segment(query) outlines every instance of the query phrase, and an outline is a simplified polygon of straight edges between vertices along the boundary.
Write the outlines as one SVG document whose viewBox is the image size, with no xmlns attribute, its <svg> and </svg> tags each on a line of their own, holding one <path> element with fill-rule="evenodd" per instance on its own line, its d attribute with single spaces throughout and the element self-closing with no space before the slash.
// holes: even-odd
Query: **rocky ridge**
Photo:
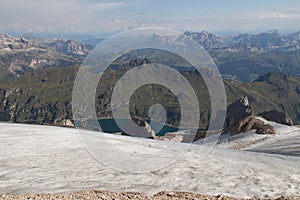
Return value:
<svg viewBox="0 0 300 200">
<path fill-rule="evenodd" d="M 186 31 L 184 34 L 190 37 L 196 41 L 201 45 L 207 50 L 217 49 L 219 50 L 240 51 L 244 52 L 245 51 L 262 52 L 278 50 L 280 51 L 293 50 L 300 49 L 300 32 L 295 33 L 285 36 L 281 36 L 277 30 L 266 31 L 268 32 L 256 33 L 247 33 L 234 35 L 223 37 L 218 36 L 213 33 L 209 33 L 204 31 L 200 32 L 192 32 Z"/>
<path fill-rule="evenodd" d="M 207 50 L 210 49 L 219 49 L 224 47 L 224 42 L 222 38 L 218 36 L 215 35 L 215 34 L 204 31 L 200 32 L 192 32 L 186 31 L 184 34 L 190 37 L 199 43 L 203 48 Z"/>
<path fill-rule="evenodd" d="M 0 68 L 4 70 L 0 72 L 10 74 L 10 76 L 17 76 L 27 71 L 32 71 L 38 68 L 57 67 L 68 66 L 72 65 L 79 64 L 84 58 L 92 49 L 92 47 L 87 45 L 81 44 L 75 41 L 70 40 L 54 39 L 37 39 L 29 40 L 23 37 L 21 38 L 17 38 L 7 35 L 0 35 Z"/>
</svg>

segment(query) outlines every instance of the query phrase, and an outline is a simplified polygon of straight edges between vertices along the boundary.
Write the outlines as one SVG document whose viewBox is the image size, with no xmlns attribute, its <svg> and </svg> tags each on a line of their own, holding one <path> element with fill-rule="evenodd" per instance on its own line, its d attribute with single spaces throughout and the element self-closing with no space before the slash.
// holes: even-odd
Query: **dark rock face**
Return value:
<svg viewBox="0 0 300 200">
<path fill-rule="evenodd" d="M 129 66 L 134 67 L 145 64 L 150 64 L 150 60 L 146 58 L 142 59 L 144 60 L 136 59 L 131 59 L 129 62 Z"/>
<path fill-rule="evenodd" d="M 274 128 L 274 127 L 269 124 L 264 124 L 263 126 L 259 127 L 256 131 L 257 134 L 276 134 L 276 132 Z"/>
<path fill-rule="evenodd" d="M 284 113 L 274 110 L 269 110 L 271 111 L 266 111 L 258 114 L 258 116 L 260 116 L 266 119 L 267 120 L 276 122 L 282 124 L 286 125 L 293 126 L 293 121 Z"/>
<path fill-rule="evenodd" d="M 272 126 L 268 124 L 266 124 L 261 120 L 253 117 L 253 116 L 249 116 L 232 125 L 226 128 L 225 131 L 226 132 L 233 134 L 238 134 L 244 132 L 248 132 L 248 131 L 256 129 L 256 133 L 259 134 L 276 134 L 276 132 Z"/>
<path fill-rule="evenodd" d="M 275 134 L 276 132 L 272 126 L 268 124 L 266 124 L 261 120 L 254 117 L 253 116 L 253 112 L 252 108 L 249 103 L 249 101 L 247 97 L 242 97 L 228 106 L 227 110 L 224 133 L 225 132 L 227 132 L 233 134 L 238 134 L 244 132 L 248 132 L 248 131 L 256 129 L 256 133 L 259 134 Z"/>
<path fill-rule="evenodd" d="M 237 100 L 228 106 L 227 110 L 225 123 L 225 127 L 228 127 L 233 125 L 239 122 L 245 118 L 245 117 L 252 116 L 253 114 L 253 110 L 249 103 L 249 101 L 247 97 L 243 97 L 238 99 Z"/>
</svg>

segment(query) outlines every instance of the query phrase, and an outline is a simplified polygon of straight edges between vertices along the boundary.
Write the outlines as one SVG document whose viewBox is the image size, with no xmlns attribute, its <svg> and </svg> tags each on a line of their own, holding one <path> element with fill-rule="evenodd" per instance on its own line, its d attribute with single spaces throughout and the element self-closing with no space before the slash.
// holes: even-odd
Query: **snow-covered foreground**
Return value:
<svg viewBox="0 0 300 200">
<path fill-rule="evenodd" d="M 104 157 L 108 155 L 108 146 L 114 144 L 123 149 L 130 149 L 129 153 L 134 157 L 135 150 L 145 152 L 143 159 L 147 160 L 147 152 L 154 152 L 162 162 L 175 154 L 185 153 L 170 165 L 160 170 L 141 173 L 123 172 L 117 171 L 106 166 L 91 156 L 82 143 L 77 134 L 77 130 L 65 128 L 15 124 L 0 123 L 0 193 L 55 193 L 95 189 L 115 191 L 135 191 L 150 194 L 165 190 L 189 191 L 206 194 L 223 194 L 236 197 L 257 197 L 286 195 L 291 196 L 300 196 L 300 158 L 296 156 L 291 156 L 276 154 L 270 154 L 238 150 L 216 148 L 204 159 L 199 152 L 200 145 L 193 145 L 187 150 L 188 144 L 166 145 L 166 142 L 112 135 L 108 135 L 109 141 L 105 139 L 95 140 L 103 138 L 102 134 L 86 131 L 86 135 L 98 143 L 97 148 L 102 149 Z M 268 147 L 276 149 L 276 145 L 272 145 L 271 139 L 279 143 L 273 135 L 268 138 L 249 143 L 238 149 L 244 149 L 262 151 L 264 141 L 267 141 Z M 128 158 L 123 155 L 121 150 L 110 155 L 112 163 L 118 161 L 118 166 L 123 165 L 125 170 L 134 164 L 128 162 Z M 238 140 L 224 136 L 218 146 L 233 149 Z M 248 135 L 252 133 L 248 133 L 239 139 L 246 143 Z M 282 134 L 281 138 L 289 138 L 288 134 Z M 295 128 L 294 133 L 290 133 L 294 138 L 296 130 Z M 284 143 L 288 144 L 290 140 L 286 139 Z M 101 152 L 97 156 L 101 158 Z M 156 152 L 157 148 L 161 150 Z"/>
</svg>

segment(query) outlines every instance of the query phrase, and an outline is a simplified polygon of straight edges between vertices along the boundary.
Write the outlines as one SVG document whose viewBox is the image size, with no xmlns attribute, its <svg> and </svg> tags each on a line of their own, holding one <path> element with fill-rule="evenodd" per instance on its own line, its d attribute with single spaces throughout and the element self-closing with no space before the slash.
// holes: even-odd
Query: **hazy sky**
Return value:
<svg viewBox="0 0 300 200">
<path fill-rule="evenodd" d="M 114 0 L 110 1 L 106 0 L 1 0 L 0 9 L 0 32 L 7 32 L 12 31 L 33 33 L 37 32 L 96 33 L 113 32 L 138 27 L 145 27 L 150 26 L 170 28 L 180 30 L 188 30 L 197 31 L 201 30 L 216 31 L 264 31 L 274 29 L 278 29 L 283 32 L 300 30 L 300 0 L 253 0 L 249 1 L 239 0 L 150 0 Z"/>
</svg>

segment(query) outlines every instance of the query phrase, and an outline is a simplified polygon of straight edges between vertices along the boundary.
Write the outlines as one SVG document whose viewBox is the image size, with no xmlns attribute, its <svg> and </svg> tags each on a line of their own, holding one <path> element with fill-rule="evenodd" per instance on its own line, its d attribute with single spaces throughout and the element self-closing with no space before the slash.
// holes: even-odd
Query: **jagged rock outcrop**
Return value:
<svg viewBox="0 0 300 200">
<path fill-rule="evenodd" d="M 228 106 L 227 111 L 225 125 L 224 132 L 234 134 L 238 134 L 243 132 L 247 132 L 255 129 L 257 134 L 274 134 L 276 133 L 275 128 L 268 124 L 265 124 L 263 120 L 258 119 L 253 116 L 253 110 L 251 106 L 247 97 L 243 97 L 238 99 L 234 102 Z"/>
<path fill-rule="evenodd" d="M 136 59 L 130 59 L 129 64 L 130 67 L 134 67 L 145 64 L 150 64 L 150 60 L 146 58 L 142 59 L 144 60 Z"/>
<path fill-rule="evenodd" d="M 121 134 L 122 135 L 124 135 L 136 137 L 149 138 L 154 139 L 156 138 L 156 134 L 155 133 L 152 129 L 150 125 L 143 119 L 135 117 L 133 117 L 132 120 L 133 121 L 129 120 L 127 126 L 126 126 Z M 137 125 L 138 127 L 135 126 Z"/>
<path fill-rule="evenodd" d="M 222 39 L 221 38 L 217 36 L 212 33 L 204 32 L 206 31 L 198 32 L 192 32 L 186 31 L 184 34 L 190 37 L 200 44 L 201 45 L 202 45 L 204 49 L 208 50 L 209 49 L 219 49 L 224 47 L 224 43 Z"/>
<path fill-rule="evenodd" d="M 274 110 L 269 110 L 271 111 L 265 111 L 261 113 L 258 114 L 258 116 L 260 116 L 264 118 L 269 121 L 273 121 L 278 123 L 286 125 L 293 126 L 293 122 L 285 113 Z"/>
<path fill-rule="evenodd" d="M 225 127 L 229 127 L 239 122 L 246 117 L 254 115 L 253 114 L 253 110 L 249 103 L 248 97 L 247 96 L 238 99 L 227 107 L 227 110 L 225 123 Z"/>
<path fill-rule="evenodd" d="M 92 48 L 91 47 L 77 42 L 73 40 L 54 40 L 53 42 L 43 44 L 47 47 L 49 47 L 59 52 L 65 53 L 68 54 L 82 55 L 86 55 L 90 52 Z"/>
<path fill-rule="evenodd" d="M 232 134 L 238 134 L 243 132 L 247 132 L 251 130 L 256 130 L 256 133 L 259 134 L 276 134 L 275 128 L 268 124 L 265 124 L 263 121 L 252 116 L 249 116 L 226 128 L 224 132 L 226 132 Z"/>
</svg>

